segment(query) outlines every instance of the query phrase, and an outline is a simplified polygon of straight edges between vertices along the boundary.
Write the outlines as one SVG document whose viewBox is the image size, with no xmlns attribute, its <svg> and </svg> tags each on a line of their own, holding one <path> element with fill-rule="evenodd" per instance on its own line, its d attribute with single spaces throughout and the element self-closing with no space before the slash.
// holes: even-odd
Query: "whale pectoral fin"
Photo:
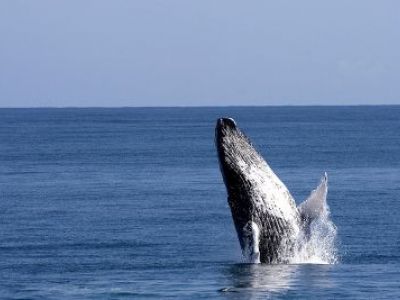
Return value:
<svg viewBox="0 0 400 300">
<path fill-rule="evenodd" d="M 328 180 L 327 173 L 325 172 L 318 187 L 314 190 L 311 193 L 305 201 L 298 206 L 299 212 L 303 220 L 312 220 L 322 216 L 326 216 L 328 213 L 328 207 L 326 203 L 327 194 L 328 190 Z"/>
<path fill-rule="evenodd" d="M 242 251 L 244 259 L 248 263 L 260 263 L 260 251 L 259 247 L 260 239 L 260 229 L 258 224 L 250 220 L 243 228 L 242 233 L 242 238 L 243 242 Z"/>
</svg>

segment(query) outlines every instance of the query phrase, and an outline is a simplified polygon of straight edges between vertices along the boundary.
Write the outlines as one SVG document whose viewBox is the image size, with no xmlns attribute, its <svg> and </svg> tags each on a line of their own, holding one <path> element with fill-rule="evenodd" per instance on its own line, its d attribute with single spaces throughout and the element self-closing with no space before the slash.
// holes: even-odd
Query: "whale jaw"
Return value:
<svg viewBox="0 0 400 300">
<path fill-rule="evenodd" d="M 300 216 L 293 199 L 286 187 L 275 174 L 258 152 L 254 148 L 249 140 L 240 130 L 232 118 L 222 118 L 217 121 L 215 139 L 221 171 L 228 194 L 228 201 L 244 257 L 250 262 L 279 263 L 286 262 L 295 245 L 296 238 L 300 230 Z"/>
</svg>

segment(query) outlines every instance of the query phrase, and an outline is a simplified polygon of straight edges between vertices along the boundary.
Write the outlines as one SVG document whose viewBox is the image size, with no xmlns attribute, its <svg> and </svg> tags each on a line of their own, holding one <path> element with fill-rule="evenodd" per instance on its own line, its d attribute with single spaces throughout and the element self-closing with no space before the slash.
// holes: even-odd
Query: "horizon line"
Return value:
<svg viewBox="0 0 400 300">
<path fill-rule="evenodd" d="M 0 106 L 0 109 L 110 109 L 133 108 L 145 108 L 149 109 L 153 108 L 240 108 L 263 107 L 365 107 L 388 106 L 400 106 L 400 104 L 279 104 L 257 105 L 253 105 L 248 105 L 164 105 L 156 106 L 158 105 L 142 106 L 14 106 Z"/>
</svg>

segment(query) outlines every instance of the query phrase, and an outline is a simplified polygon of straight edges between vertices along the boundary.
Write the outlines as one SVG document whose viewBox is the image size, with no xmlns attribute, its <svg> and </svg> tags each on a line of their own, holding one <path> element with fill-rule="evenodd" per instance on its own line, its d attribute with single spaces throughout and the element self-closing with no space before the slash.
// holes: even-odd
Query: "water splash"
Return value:
<svg viewBox="0 0 400 300">
<path fill-rule="evenodd" d="M 337 233 L 337 229 L 330 217 L 330 210 L 327 203 L 328 181 L 327 173 L 325 173 L 320 183 L 316 189 L 312 191 L 309 197 L 299 207 L 299 212 L 303 221 L 302 228 L 297 237 L 295 250 L 288 259 L 289 263 L 301 264 L 302 263 L 327 264 L 333 264 L 338 262 L 335 242 Z"/>
<path fill-rule="evenodd" d="M 308 263 L 313 264 L 334 264 L 338 262 L 337 255 L 337 251 L 335 243 L 337 231 L 336 227 L 329 217 L 324 216 L 313 220 L 308 226 L 307 230 L 300 233 L 297 240 L 297 246 L 292 256 L 288 258 L 289 263 L 300 264 L 304 264 Z"/>
</svg>

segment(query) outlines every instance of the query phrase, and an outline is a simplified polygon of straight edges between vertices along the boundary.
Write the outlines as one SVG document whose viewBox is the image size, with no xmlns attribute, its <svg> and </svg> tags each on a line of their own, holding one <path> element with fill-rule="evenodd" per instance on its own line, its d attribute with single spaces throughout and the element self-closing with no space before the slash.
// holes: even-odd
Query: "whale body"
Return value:
<svg viewBox="0 0 400 300">
<path fill-rule="evenodd" d="M 241 247 L 243 255 L 249 262 L 274 263 L 287 263 L 292 255 L 302 247 L 301 242 L 307 234 L 310 223 L 315 219 L 327 213 L 325 203 L 327 188 L 327 177 L 326 172 L 318 188 L 311 193 L 310 197 L 298 207 L 287 188 L 253 146 L 250 141 L 238 127 L 232 118 L 222 118 L 217 120 L 215 132 L 215 140 L 221 171 L 228 195 L 228 201 Z"/>
</svg>

